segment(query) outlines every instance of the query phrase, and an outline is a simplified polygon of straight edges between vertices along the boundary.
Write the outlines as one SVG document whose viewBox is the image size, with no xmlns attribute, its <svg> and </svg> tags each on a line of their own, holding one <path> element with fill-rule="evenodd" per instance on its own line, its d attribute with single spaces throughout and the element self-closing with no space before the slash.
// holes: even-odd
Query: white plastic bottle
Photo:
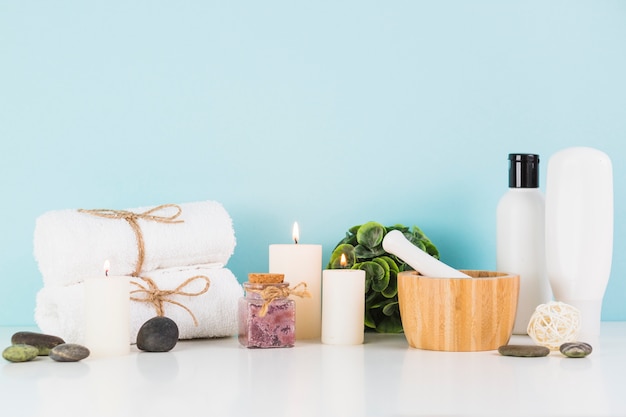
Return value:
<svg viewBox="0 0 626 417">
<path fill-rule="evenodd" d="M 596 149 L 587 147 L 574 147 L 562 150 L 554 154 L 549 160 L 546 181 L 546 252 L 548 277 L 556 300 L 569 304 L 577 308 L 581 314 L 581 325 L 578 340 L 592 342 L 597 340 L 600 330 L 602 300 L 608 283 L 611 269 L 613 245 L 613 223 L 614 217 L 612 163 L 605 153 Z"/>
<path fill-rule="evenodd" d="M 545 199 L 539 188 L 539 155 L 514 153 L 509 155 L 510 166 L 509 171 L 509 189 L 501 198 L 497 207 L 497 246 L 496 267 L 497 271 L 520 274 L 520 290 L 516 317 L 513 334 L 527 334 L 527 327 L 531 316 L 538 305 L 549 302 L 551 298 L 550 285 L 546 275 L 544 218 L 545 214 Z"/>
</svg>

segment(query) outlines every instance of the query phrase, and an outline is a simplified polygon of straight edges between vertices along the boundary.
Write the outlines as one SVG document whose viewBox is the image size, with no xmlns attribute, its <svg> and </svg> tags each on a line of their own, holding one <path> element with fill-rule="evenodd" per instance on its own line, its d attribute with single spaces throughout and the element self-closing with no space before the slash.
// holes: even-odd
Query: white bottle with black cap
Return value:
<svg viewBox="0 0 626 417">
<path fill-rule="evenodd" d="M 551 291 L 546 272 L 545 245 L 545 199 L 539 188 L 539 155 L 535 154 L 511 153 L 508 157 L 510 162 L 509 171 L 509 189 L 501 198 L 497 207 L 497 246 L 496 271 L 520 274 L 520 290 L 516 317 L 513 334 L 527 334 L 527 327 L 531 317 L 537 306 L 551 301 Z"/>
</svg>

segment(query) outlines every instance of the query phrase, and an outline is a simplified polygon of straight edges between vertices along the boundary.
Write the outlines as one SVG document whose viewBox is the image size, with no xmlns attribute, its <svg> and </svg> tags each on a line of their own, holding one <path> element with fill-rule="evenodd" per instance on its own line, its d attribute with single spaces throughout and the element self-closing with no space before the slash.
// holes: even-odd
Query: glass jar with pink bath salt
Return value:
<svg viewBox="0 0 626 417">
<path fill-rule="evenodd" d="M 245 296 L 239 300 L 238 311 L 239 342 L 243 346 L 249 348 L 272 348 L 293 347 L 295 343 L 295 301 L 289 298 L 289 284 L 282 281 L 284 276 L 280 274 L 249 274 L 249 282 L 244 283 Z"/>
</svg>

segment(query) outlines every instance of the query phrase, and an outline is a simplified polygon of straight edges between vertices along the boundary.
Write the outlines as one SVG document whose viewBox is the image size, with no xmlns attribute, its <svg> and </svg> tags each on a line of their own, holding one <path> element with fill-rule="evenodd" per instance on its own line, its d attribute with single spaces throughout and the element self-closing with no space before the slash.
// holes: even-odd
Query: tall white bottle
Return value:
<svg viewBox="0 0 626 417">
<path fill-rule="evenodd" d="M 572 305 L 581 311 L 581 326 L 578 340 L 592 342 L 597 341 L 600 331 L 602 301 L 608 282 L 611 269 L 613 245 L 613 221 L 614 217 L 612 164 L 608 156 L 599 150 L 587 147 L 575 147 L 562 150 L 554 154 L 549 160 L 546 181 L 546 252 L 548 277 L 556 300 Z"/>
<path fill-rule="evenodd" d="M 520 274 L 520 289 L 516 317 L 513 334 L 527 334 L 527 327 L 531 316 L 538 305 L 549 302 L 551 298 L 551 290 L 546 274 L 544 221 L 545 215 L 545 199 L 539 188 L 539 154 L 509 154 L 509 189 L 501 198 L 497 207 L 497 246 L 496 267 L 497 271 Z"/>
</svg>

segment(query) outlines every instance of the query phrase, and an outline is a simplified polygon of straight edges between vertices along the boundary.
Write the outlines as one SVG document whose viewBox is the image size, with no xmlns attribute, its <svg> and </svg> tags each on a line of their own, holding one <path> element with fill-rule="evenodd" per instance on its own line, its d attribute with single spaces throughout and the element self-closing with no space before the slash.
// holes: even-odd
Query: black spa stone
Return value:
<svg viewBox="0 0 626 417">
<path fill-rule="evenodd" d="M 166 352 L 171 350 L 177 343 L 179 335 L 179 331 L 178 327 L 174 321 L 166 317 L 154 317 L 143 324 L 139 330 L 137 337 L 137 345 L 138 349 L 148 352 Z"/>
<path fill-rule="evenodd" d="M 24 344 L 37 347 L 39 356 L 47 356 L 52 348 L 58 345 L 65 343 L 63 339 L 56 336 L 33 332 L 25 331 L 21 331 L 14 334 L 11 339 L 11 343 L 14 345 L 20 344 Z"/>
</svg>

